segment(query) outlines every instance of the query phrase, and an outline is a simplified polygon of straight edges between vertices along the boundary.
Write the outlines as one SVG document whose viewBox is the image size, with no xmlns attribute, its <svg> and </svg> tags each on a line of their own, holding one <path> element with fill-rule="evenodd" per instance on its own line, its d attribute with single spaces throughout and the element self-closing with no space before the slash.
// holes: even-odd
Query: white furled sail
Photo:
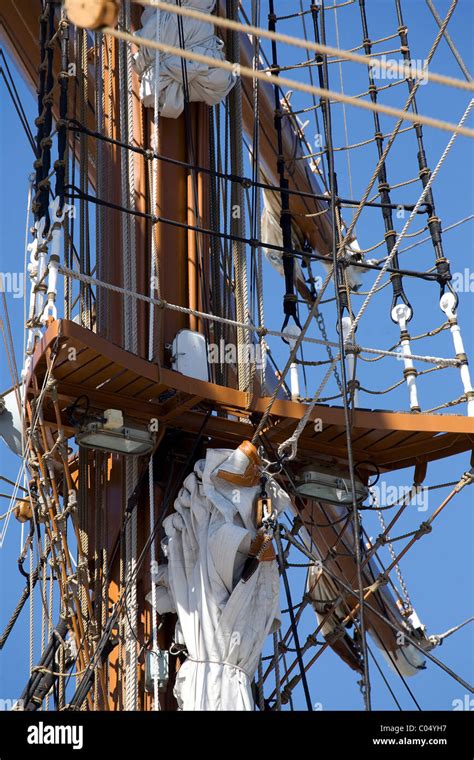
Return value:
<svg viewBox="0 0 474 760">
<path fill-rule="evenodd" d="M 265 247 L 265 244 L 283 248 L 283 237 L 280 223 L 281 211 L 281 201 L 275 192 L 264 188 L 262 191 L 263 205 L 261 217 L 261 238 L 265 255 L 268 261 L 279 274 L 283 277 L 283 259 L 281 251 Z M 346 268 L 350 289 L 355 291 L 359 290 L 363 282 L 363 276 L 368 270 L 364 267 L 355 267 L 349 264 Z M 357 240 L 353 239 L 351 243 L 345 247 L 347 256 L 360 263 L 364 263 L 364 257 L 360 250 Z M 295 250 L 303 250 L 305 242 L 296 226 L 292 224 L 292 243 Z M 298 258 L 294 260 L 294 276 L 295 284 L 305 287 L 305 279 Z M 332 262 L 329 256 L 327 260 L 322 259 L 318 260 L 328 273 L 332 268 Z M 266 184 L 270 184 L 261 171 L 259 180 Z M 371 263 L 370 259 L 367 263 Z"/>
<path fill-rule="evenodd" d="M 175 503 L 175 512 L 164 520 L 167 542 L 169 595 L 179 619 L 176 640 L 184 645 L 188 656 L 178 673 L 174 690 L 180 710 L 193 711 L 249 711 L 253 709 L 251 686 L 266 636 L 280 625 L 279 588 L 279 574 L 273 552 L 263 553 L 253 567 L 242 576 L 256 539 L 254 504 L 258 498 L 259 486 L 237 488 L 234 482 L 225 480 L 219 474 L 223 469 L 231 467 L 235 452 L 222 448 L 207 451 L 206 459 L 196 463 L 194 470 L 186 479 Z M 266 487 L 274 511 L 279 512 L 290 506 L 289 496 L 270 478 Z"/>
<path fill-rule="evenodd" d="M 318 624 L 322 625 L 321 632 L 325 639 L 330 641 L 332 647 L 341 658 L 354 669 L 358 669 L 355 643 L 347 632 L 336 638 L 334 634 L 348 614 L 348 605 L 341 602 L 327 619 L 326 613 L 340 594 L 335 583 L 326 575 L 322 569 L 314 565 L 309 568 L 307 583 L 307 592 L 317 616 Z M 369 632 L 392 671 L 400 673 L 405 677 L 415 675 L 425 668 L 425 659 L 422 653 L 414 646 L 400 637 L 400 642 L 395 650 L 389 651 L 377 634 L 375 626 L 369 624 Z M 375 602 L 376 606 L 383 605 L 387 616 L 400 626 L 400 633 L 405 632 L 412 637 L 417 638 L 416 632 L 397 612 L 392 599 L 385 589 L 380 589 L 381 598 Z M 424 644 L 424 637 L 420 639 L 420 645 Z"/>
<path fill-rule="evenodd" d="M 156 51 L 141 46 L 134 58 L 134 66 L 140 78 L 140 97 L 146 107 L 154 107 L 155 99 L 155 91 L 158 86 L 160 115 L 176 119 L 184 110 L 183 59 L 179 56 L 161 52 L 159 59 L 159 72 L 156 71 Z M 160 10 L 159 38 L 167 44 L 180 48 L 184 43 L 184 49 L 220 60 L 225 60 L 222 40 L 214 34 L 215 29 L 212 20 L 208 23 Z M 231 72 L 194 61 L 186 61 L 186 76 L 190 101 L 202 101 L 211 106 L 217 104 L 229 93 L 235 82 L 235 78 Z M 157 10 L 149 6 L 142 14 L 142 28 L 135 33 L 147 39 L 157 40 Z M 206 13 L 211 14 L 215 6 L 215 0 L 182 0 L 182 6 Z"/>
<path fill-rule="evenodd" d="M 265 244 L 283 248 L 283 236 L 280 222 L 281 212 L 281 202 L 278 196 L 272 191 L 267 189 L 262 190 L 263 205 L 261 219 L 261 237 L 264 253 L 268 261 L 281 276 L 284 276 L 282 251 L 276 250 L 272 248 L 266 248 Z M 296 286 L 299 283 L 305 285 L 305 279 L 298 259 L 294 259 L 294 278 Z M 292 242 L 295 249 L 300 250 L 303 248 L 304 242 L 296 233 L 295 225 L 292 225 Z M 260 181 L 268 184 L 268 180 L 260 172 Z"/>
</svg>

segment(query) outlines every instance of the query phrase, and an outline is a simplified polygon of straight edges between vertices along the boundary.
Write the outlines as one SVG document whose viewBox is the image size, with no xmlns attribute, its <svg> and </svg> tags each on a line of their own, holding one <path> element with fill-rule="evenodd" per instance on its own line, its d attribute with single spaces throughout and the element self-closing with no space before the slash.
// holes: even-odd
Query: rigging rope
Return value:
<svg viewBox="0 0 474 760">
<path fill-rule="evenodd" d="M 256 71 L 249 67 L 242 65 L 235 69 L 235 64 L 217 59 L 161 42 L 135 36 L 110 27 L 103 27 L 102 33 L 126 42 L 156 50 L 188 60 L 222 69 L 231 72 L 235 75 L 251 78 L 257 78 L 264 82 L 284 86 L 290 89 L 310 94 L 314 94 L 343 103 L 349 104 L 368 111 L 381 113 L 407 121 L 418 123 L 445 131 L 454 132 L 469 137 L 474 137 L 474 130 L 435 118 L 418 114 L 414 114 L 389 106 L 362 101 L 340 93 L 305 84 L 288 78 L 274 75 L 261 70 Z M 474 85 L 462 89 L 474 90 Z M 246 32 L 252 33 L 251 26 Z"/>
<path fill-rule="evenodd" d="M 404 237 L 416 214 L 416 211 L 424 201 L 432 185 L 444 163 L 457 137 L 457 132 L 454 132 L 442 154 L 435 168 L 429 178 L 414 208 L 397 238 L 396 242 L 385 262 L 361 308 L 352 323 L 350 331 L 346 338 L 346 343 L 350 341 L 359 322 L 365 312 L 374 292 L 391 261 L 396 254 L 400 244 Z M 472 99 L 468 105 L 464 113 L 459 122 L 462 125 L 469 115 L 474 105 L 474 99 Z"/>
<path fill-rule="evenodd" d="M 251 35 L 264 38 L 327 55 L 339 55 L 347 60 L 366 66 L 379 65 L 385 70 L 392 71 L 394 67 L 392 63 L 378 61 L 343 50 L 323 44 L 311 42 L 301 38 L 279 33 L 260 27 L 240 23 L 232 19 L 216 15 L 213 19 L 214 25 Z M 184 17 L 193 18 L 199 21 L 208 22 L 208 15 L 192 8 L 175 5 L 159 0 L 131 0 L 134 2 L 138 2 L 142 5 L 149 5 Z M 468 82 L 443 75 L 430 72 L 431 81 L 469 91 L 474 91 L 474 83 Z M 104 33 L 110 33 L 110 27 L 104 27 Z M 411 69 L 403 69 L 403 74 L 409 74 Z M 311 8 L 307 13 L 313 13 Z"/>
</svg>

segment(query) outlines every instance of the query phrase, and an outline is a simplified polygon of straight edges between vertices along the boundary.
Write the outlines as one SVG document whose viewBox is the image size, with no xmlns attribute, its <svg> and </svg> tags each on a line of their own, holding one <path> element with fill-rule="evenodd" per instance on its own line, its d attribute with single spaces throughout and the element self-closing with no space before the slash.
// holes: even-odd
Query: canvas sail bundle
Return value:
<svg viewBox="0 0 474 760">
<path fill-rule="evenodd" d="M 261 217 L 261 239 L 264 244 L 283 248 L 283 236 L 280 222 L 281 212 L 281 201 L 276 193 L 267 189 L 262 190 L 263 205 Z M 362 286 L 363 276 L 368 270 L 363 267 L 355 267 L 347 264 L 346 269 L 349 284 L 352 290 L 356 291 Z M 268 261 L 279 274 L 283 277 L 283 265 L 282 252 L 273 248 L 264 247 L 263 250 Z M 353 239 L 351 243 L 345 247 L 348 256 L 352 256 L 359 262 L 363 262 L 364 258 L 357 240 Z M 292 228 L 292 243 L 295 250 L 303 250 L 305 241 L 293 223 Z M 305 287 L 305 279 L 298 258 L 294 259 L 294 276 L 296 284 Z M 325 260 L 320 257 L 319 262 L 327 272 L 332 271 L 331 259 Z M 261 171 L 260 176 L 261 182 L 268 184 L 268 180 Z"/>
<path fill-rule="evenodd" d="M 326 612 L 331 608 L 332 602 L 340 596 L 337 587 L 328 575 L 321 569 L 314 565 L 309 568 L 307 583 L 307 591 L 318 620 L 318 625 L 322 625 L 321 632 L 325 639 L 330 642 L 332 648 L 353 670 L 358 670 L 358 657 L 354 641 L 347 631 L 343 636 L 335 638 L 334 634 L 347 615 L 347 604 L 342 603 L 338 605 L 330 617 L 326 619 Z M 425 659 L 418 649 L 408 642 L 398 644 L 398 638 L 396 648 L 389 650 L 377 634 L 376 620 L 369 620 L 369 631 L 372 637 L 391 670 L 400 673 L 404 676 L 413 676 L 425 667 Z M 374 601 L 378 609 L 384 609 L 385 613 L 399 626 L 401 634 L 404 630 L 408 635 L 415 637 L 415 633 L 399 614 L 393 602 L 392 596 L 383 587 Z M 370 573 L 374 576 L 375 563 L 369 562 Z"/>
<path fill-rule="evenodd" d="M 281 201 L 277 194 L 267 189 L 263 189 L 262 194 L 263 204 L 261 218 L 261 238 L 263 244 L 280 247 L 283 248 L 283 236 L 280 222 L 281 212 Z M 264 253 L 268 261 L 282 277 L 284 273 L 283 266 L 283 257 L 282 252 L 273 248 L 263 247 Z M 298 259 L 294 259 L 294 278 L 296 284 L 300 283 L 305 284 L 304 276 Z M 293 225 L 292 228 L 292 242 L 295 249 L 300 250 L 304 247 L 304 241 Z M 268 184 L 268 180 L 262 172 L 260 174 L 260 181 Z"/>
<path fill-rule="evenodd" d="M 163 53 L 159 54 L 159 73 L 156 69 L 157 59 L 155 51 L 141 46 L 134 59 L 135 68 L 140 78 L 140 97 L 146 107 L 154 107 L 156 87 L 159 92 L 159 107 L 162 117 L 177 118 L 184 110 L 183 59 L 177 55 Z M 161 40 L 168 44 L 221 60 L 225 59 L 222 40 L 214 34 L 214 25 L 191 18 L 179 17 L 175 14 L 161 11 L 148 7 L 142 14 L 142 27 L 136 34 L 148 39 Z M 220 102 L 232 88 L 235 79 L 231 72 L 193 61 L 185 61 L 186 77 L 190 102 L 201 101 L 211 106 Z M 215 6 L 215 0 L 183 0 L 182 6 L 210 14 Z"/>
<path fill-rule="evenodd" d="M 251 685 L 266 636 L 279 625 L 279 577 L 276 560 L 258 562 L 255 570 L 244 583 L 241 576 L 256 533 L 254 518 L 254 504 L 258 494 L 258 487 L 237 487 L 217 474 L 233 455 L 233 450 L 216 449 L 207 451 L 206 460 L 200 460 L 185 481 L 175 504 L 175 512 L 163 522 L 167 536 L 168 576 L 160 576 L 161 593 L 166 579 L 168 583 L 170 607 L 176 610 L 179 618 L 176 640 L 184 645 L 188 655 L 177 676 L 174 692 L 181 710 L 201 711 L 206 710 L 253 710 Z M 289 506 L 289 496 L 271 479 L 266 486 L 274 509 L 279 513 Z"/>
</svg>

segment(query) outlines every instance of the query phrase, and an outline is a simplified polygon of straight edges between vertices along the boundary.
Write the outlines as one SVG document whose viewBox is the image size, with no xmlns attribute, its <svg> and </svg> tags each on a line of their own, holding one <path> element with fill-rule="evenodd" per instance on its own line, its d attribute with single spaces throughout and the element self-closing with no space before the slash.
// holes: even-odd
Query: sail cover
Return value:
<svg viewBox="0 0 474 760">
<path fill-rule="evenodd" d="M 183 59 L 176 55 L 161 53 L 159 60 L 159 72 L 156 71 L 156 55 L 154 50 L 141 46 L 134 58 L 135 68 L 140 78 L 140 97 L 146 107 L 153 107 L 155 102 L 155 89 L 159 90 L 159 109 L 162 116 L 176 119 L 184 110 Z M 224 60 L 223 41 L 214 34 L 214 25 L 191 18 L 181 17 L 172 12 L 160 11 L 148 6 L 141 16 L 142 28 L 135 33 L 147 39 L 161 40 L 167 44 L 188 50 L 220 60 Z M 217 104 L 228 94 L 235 82 L 235 78 L 232 73 L 209 65 L 185 60 L 187 81 L 190 101 L 202 101 L 211 106 Z M 215 0 L 182 0 L 181 6 L 211 14 L 215 6 Z M 160 13 L 159 29 L 157 22 L 157 13 Z"/>
<path fill-rule="evenodd" d="M 279 626 L 279 577 L 276 560 L 260 561 L 246 583 L 240 578 L 256 532 L 254 520 L 254 504 L 258 494 L 258 487 L 238 487 L 220 478 L 218 472 L 234 453 L 230 450 L 214 449 L 207 452 L 205 460 L 200 460 L 186 479 L 175 503 L 175 512 L 163 521 L 167 538 L 168 573 L 160 576 L 160 591 L 163 598 L 164 586 L 168 585 L 169 598 L 162 609 L 176 609 L 178 619 L 176 641 L 183 644 L 188 656 L 178 673 L 174 691 L 180 710 L 194 711 L 253 710 L 251 685 L 266 636 Z M 289 496 L 272 480 L 267 482 L 267 492 L 277 513 L 290 506 Z"/>
</svg>

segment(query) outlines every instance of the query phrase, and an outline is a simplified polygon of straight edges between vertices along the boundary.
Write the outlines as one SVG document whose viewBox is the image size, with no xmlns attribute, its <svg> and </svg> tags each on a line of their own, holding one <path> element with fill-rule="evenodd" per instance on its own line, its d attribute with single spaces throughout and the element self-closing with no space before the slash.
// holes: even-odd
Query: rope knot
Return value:
<svg viewBox="0 0 474 760">
<path fill-rule="evenodd" d="M 420 524 L 420 525 L 414 537 L 416 541 L 417 540 L 419 539 L 424 535 L 432 532 L 432 525 L 426 521 L 425 521 Z"/>
</svg>

